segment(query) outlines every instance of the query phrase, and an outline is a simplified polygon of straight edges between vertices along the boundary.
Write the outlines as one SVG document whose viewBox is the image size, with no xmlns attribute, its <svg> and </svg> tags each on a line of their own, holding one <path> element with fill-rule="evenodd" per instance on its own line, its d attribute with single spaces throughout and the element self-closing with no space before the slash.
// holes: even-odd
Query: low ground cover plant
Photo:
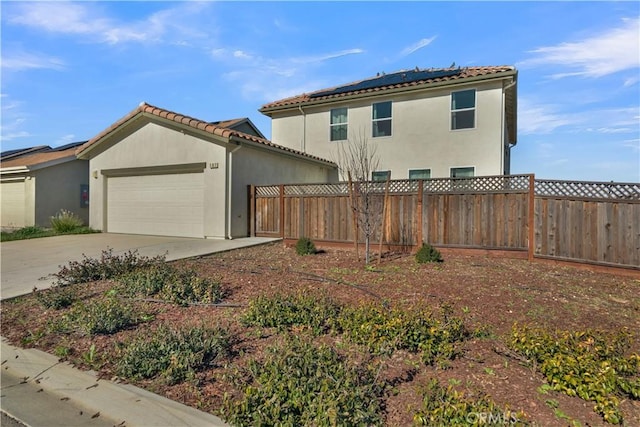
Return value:
<svg viewBox="0 0 640 427">
<path fill-rule="evenodd" d="M 29 226 L 11 231 L 2 231 L 0 234 L 0 241 L 4 242 L 8 241 L 23 240 L 28 239 L 49 237 L 66 234 L 85 234 L 94 233 L 98 232 L 86 226 L 82 226 L 65 232 L 60 232 L 53 229 L 39 227 L 37 226 Z"/>
<path fill-rule="evenodd" d="M 55 274 L 56 280 L 55 284 L 61 286 L 80 283 L 85 283 L 100 280 L 113 279 L 141 268 L 155 266 L 165 263 L 165 256 L 148 257 L 139 255 L 137 251 L 129 251 L 121 255 L 114 255 L 113 249 L 109 248 L 107 250 L 103 250 L 100 258 L 91 258 L 84 255 L 82 260 L 69 262 L 67 266 L 64 266 Z"/>
<path fill-rule="evenodd" d="M 225 357 L 230 353 L 232 342 L 228 332 L 221 328 L 208 328 L 201 326 L 193 327 L 173 328 L 163 325 L 152 333 L 138 338 L 128 343 L 119 343 L 121 355 L 117 362 L 117 371 L 119 376 L 134 380 L 161 377 L 166 384 L 174 384 L 194 378 L 197 372 Z"/>
<path fill-rule="evenodd" d="M 166 301 L 182 305 L 194 303 L 216 304 L 222 301 L 224 294 L 222 287 L 219 281 L 198 277 L 197 273 L 192 270 L 180 269 L 165 263 L 154 264 L 136 269 L 119 277 L 119 283 L 118 290 L 125 295 L 141 297 L 158 297 Z"/>
<path fill-rule="evenodd" d="M 475 398 L 468 396 L 463 392 L 457 391 L 450 385 L 443 387 L 434 378 L 423 389 L 422 407 L 414 416 L 414 425 L 435 426 L 453 425 L 460 426 L 467 425 L 472 426 L 479 425 L 506 425 L 515 426 L 529 425 L 522 411 L 512 411 L 508 407 L 500 408 L 487 394 Z"/>
<path fill-rule="evenodd" d="M 591 330 L 574 332 L 568 331 L 551 331 L 525 325 L 514 325 L 509 345 L 526 357 L 543 373 L 552 389 L 562 392 L 570 396 L 577 396 L 585 400 L 595 402 L 594 410 L 603 417 L 606 422 L 613 424 L 623 423 L 623 417 L 619 407 L 621 397 L 640 401 L 640 354 L 626 354 L 630 344 L 630 336 L 627 330 L 614 334 Z"/>
<path fill-rule="evenodd" d="M 355 425 L 369 426 L 382 425 L 382 398 L 385 388 L 376 382 L 376 366 L 354 363 L 328 345 L 317 345 L 307 338 L 288 335 L 283 343 L 270 347 L 264 359 L 251 361 L 237 381 L 243 395 L 239 399 L 231 400 L 228 395 L 221 414 L 233 425 L 265 425 L 296 426 L 311 425 L 318 426 Z"/>
<path fill-rule="evenodd" d="M 246 326 L 272 327 L 282 331 L 295 326 L 308 328 L 316 335 L 328 332 L 330 328 L 329 322 L 339 314 L 341 307 L 329 297 L 325 295 L 316 295 L 299 293 L 294 295 L 277 294 L 272 296 L 258 296 L 250 302 L 248 309 L 240 321 Z"/>
<path fill-rule="evenodd" d="M 297 294 L 291 295 L 259 296 L 251 302 L 241 321 L 247 326 L 273 327 L 282 330 L 294 327 L 306 327 L 315 334 L 328 333 L 340 334 L 353 343 L 364 346 L 373 354 L 390 354 L 397 350 L 402 349 L 421 354 L 422 360 L 429 365 L 438 362 L 442 365 L 460 353 L 459 344 L 470 335 L 461 318 L 454 316 L 450 307 L 442 306 L 439 315 L 429 310 L 417 308 L 410 309 L 388 308 L 378 302 L 355 307 L 343 306 L 333 301 L 330 297 L 324 296 Z"/>
</svg>

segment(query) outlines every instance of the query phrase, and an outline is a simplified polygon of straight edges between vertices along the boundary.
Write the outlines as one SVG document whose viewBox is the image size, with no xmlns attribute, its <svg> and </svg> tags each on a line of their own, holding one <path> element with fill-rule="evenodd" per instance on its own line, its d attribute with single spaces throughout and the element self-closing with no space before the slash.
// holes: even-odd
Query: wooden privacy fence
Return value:
<svg viewBox="0 0 640 427">
<path fill-rule="evenodd" d="M 423 242 L 442 247 L 519 251 L 527 254 L 528 258 L 539 257 L 640 269 L 640 183 L 606 183 L 550 180 L 536 180 L 533 174 L 466 178 L 443 178 L 423 180 L 399 180 L 367 183 L 377 213 L 380 217 L 371 241 L 391 247 L 401 246 L 413 249 Z M 289 185 L 250 187 L 250 217 L 251 235 L 280 237 L 294 241 L 303 236 L 320 243 L 346 243 L 363 242 L 362 230 L 357 231 L 352 220 L 351 200 L 348 182 L 331 184 Z"/>
</svg>

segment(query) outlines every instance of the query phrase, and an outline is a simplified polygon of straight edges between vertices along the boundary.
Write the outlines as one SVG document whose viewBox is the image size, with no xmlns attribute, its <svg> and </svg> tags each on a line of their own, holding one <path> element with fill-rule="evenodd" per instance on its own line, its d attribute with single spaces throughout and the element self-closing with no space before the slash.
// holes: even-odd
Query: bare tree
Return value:
<svg viewBox="0 0 640 427">
<path fill-rule="evenodd" d="M 370 144 L 364 130 L 360 129 L 358 133 L 349 137 L 347 141 L 339 143 L 335 162 L 338 166 L 340 174 L 343 180 L 348 180 L 350 195 L 351 209 L 355 219 L 356 227 L 355 234 L 356 252 L 359 239 L 359 230 L 361 230 L 365 240 L 365 264 L 370 263 L 370 245 L 372 236 L 381 223 L 383 210 L 384 186 L 382 182 L 372 182 L 372 173 L 378 169 L 380 163 L 376 145 Z"/>
</svg>

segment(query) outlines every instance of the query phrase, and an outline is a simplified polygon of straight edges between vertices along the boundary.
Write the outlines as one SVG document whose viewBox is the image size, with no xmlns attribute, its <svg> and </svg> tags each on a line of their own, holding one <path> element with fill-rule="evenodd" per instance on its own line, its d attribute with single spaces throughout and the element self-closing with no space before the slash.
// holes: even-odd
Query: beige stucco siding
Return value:
<svg viewBox="0 0 640 427">
<path fill-rule="evenodd" d="M 382 96 L 304 108 L 304 116 L 298 111 L 273 114 L 272 125 L 273 142 L 278 144 L 297 149 L 303 147 L 307 153 L 329 159 L 336 159 L 338 142 L 329 141 L 330 109 L 348 106 L 348 132 L 351 139 L 364 135 L 368 142 L 377 146 L 380 163 L 379 170 L 392 170 L 392 179 L 407 179 L 409 169 L 431 169 L 432 177 L 449 177 L 451 167 L 474 166 L 476 175 L 498 175 L 503 173 L 505 149 L 502 136 L 504 127 L 503 112 L 502 81 L 492 81 L 458 86 L 453 90 L 476 89 L 476 125 L 474 129 L 451 130 L 451 88 L 442 88 L 426 91 Z M 373 102 L 392 101 L 392 136 L 373 138 L 371 114 Z"/>
<path fill-rule="evenodd" d="M 232 179 L 232 193 L 231 202 L 232 206 L 231 229 L 232 237 L 242 237 L 248 235 L 248 185 L 271 185 L 293 183 L 320 183 L 337 181 L 337 170 L 329 166 L 323 166 L 314 162 L 281 154 L 248 145 L 244 145 L 230 156 L 230 164 Z"/>
<path fill-rule="evenodd" d="M 90 176 L 91 202 L 90 223 L 92 227 L 108 231 L 107 217 L 108 203 L 107 195 L 110 176 L 121 175 L 136 175 L 163 174 L 165 167 L 194 164 L 206 164 L 202 169 L 204 190 L 203 201 L 204 237 L 225 238 L 225 208 L 226 178 L 225 164 L 226 152 L 224 147 L 216 143 L 185 132 L 149 121 L 143 118 L 125 134 L 114 135 L 123 138 L 115 143 L 106 143 L 97 149 L 99 153 L 93 153 L 90 162 Z"/>
<path fill-rule="evenodd" d="M 87 226 L 89 222 L 89 207 L 81 207 L 81 185 L 89 185 L 89 162 L 84 160 L 74 160 L 69 162 L 40 169 L 34 171 L 36 205 L 35 220 L 36 225 L 50 227 L 50 218 L 62 209 L 70 211 L 79 216 Z"/>
</svg>

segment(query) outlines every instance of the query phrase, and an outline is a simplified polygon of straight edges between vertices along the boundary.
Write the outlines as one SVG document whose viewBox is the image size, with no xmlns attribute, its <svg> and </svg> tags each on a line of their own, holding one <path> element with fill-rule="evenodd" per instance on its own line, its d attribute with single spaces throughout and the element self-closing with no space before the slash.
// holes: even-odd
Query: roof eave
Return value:
<svg viewBox="0 0 640 427">
<path fill-rule="evenodd" d="M 378 96 L 385 96 L 391 94 L 419 91 L 425 91 L 450 86 L 455 86 L 488 80 L 501 80 L 512 77 L 517 75 L 517 71 L 514 67 L 513 69 L 496 73 L 467 77 L 457 80 L 449 80 L 440 82 L 428 83 L 416 86 L 405 86 L 397 88 L 386 89 L 378 91 L 373 90 L 365 91 L 359 93 L 342 96 L 336 96 L 326 99 L 322 99 L 315 101 L 311 99 L 280 106 L 261 108 L 258 111 L 268 116 L 272 113 L 290 110 L 296 110 L 300 107 L 317 106 L 334 103 Z"/>
<path fill-rule="evenodd" d="M 298 152 L 294 150 L 289 150 L 275 146 L 232 136 L 229 141 L 242 145 L 248 145 L 256 148 L 273 152 L 281 155 L 285 155 L 317 164 L 321 164 L 328 167 L 334 168 L 338 167 L 335 163 L 328 160 L 310 156 L 304 153 Z"/>
</svg>

